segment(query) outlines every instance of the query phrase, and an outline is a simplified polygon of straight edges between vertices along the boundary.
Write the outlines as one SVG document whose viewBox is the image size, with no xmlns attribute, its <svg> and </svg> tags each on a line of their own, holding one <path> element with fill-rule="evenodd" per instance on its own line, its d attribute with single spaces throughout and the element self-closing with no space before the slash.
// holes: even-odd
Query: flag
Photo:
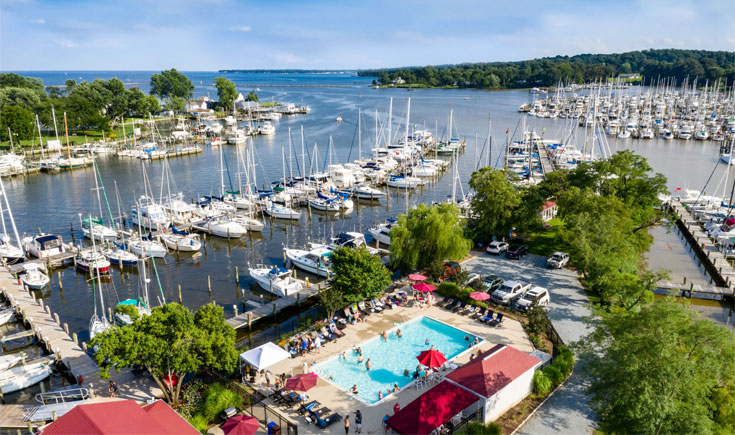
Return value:
<svg viewBox="0 0 735 435">
<path fill-rule="evenodd" d="M 543 129 L 541 130 L 545 132 L 546 128 L 544 128 L 546 127 L 542 128 Z"/>
<path fill-rule="evenodd" d="M 506 134 L 510 133 L 509 132 L 509 127 L 506 131 Z"/>
<path fill-rule="evenodd" d="M 683 189 L 680 187 L 678 187 L 674 190 L 676 191 L 680 191 Z"/>
</svg>

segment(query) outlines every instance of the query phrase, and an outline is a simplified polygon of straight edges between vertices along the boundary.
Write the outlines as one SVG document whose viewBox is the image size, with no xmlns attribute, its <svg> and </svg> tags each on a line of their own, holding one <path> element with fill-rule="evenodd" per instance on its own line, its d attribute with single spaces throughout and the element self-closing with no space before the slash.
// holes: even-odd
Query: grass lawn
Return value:
<svg viewBox="0 0 735 435">
<path fill-rule="evenodd" d="M 556 218 L 546 223 L 549 226 L 537 232 L 528 233 L 525 243 L 530 253 L 545 256 L 549 256 L 556 251 L 564 251 L 565 249 L 560 237 L 560 231 L 563 227 L 563 223 L 560 219 Z"/>
</svg>

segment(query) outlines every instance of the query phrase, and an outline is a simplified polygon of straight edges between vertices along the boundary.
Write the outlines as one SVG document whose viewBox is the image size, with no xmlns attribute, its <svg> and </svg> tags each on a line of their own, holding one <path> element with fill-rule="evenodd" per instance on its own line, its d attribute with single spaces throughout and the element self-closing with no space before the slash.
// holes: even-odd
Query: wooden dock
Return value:
<svg viewBox="0 0 735 435">
<path fill-rule="evenodd" d="M 107 394 L 107 381 L 100 377 L 99 368 L 91 357 L 83 348 L 87 345 L 79 342 L 75 333 L 69 334 L 68 325 L 60 320 L 58 314 L 52 313 L 50 308 L 22 287 L 6 268 L 0 268 L 0 289 L 3 295 L 16 310 L 18 314 L 36 335 L 49 352 L 54 354 L 56 360 L 64 365 L 74 377 L 78 380 L 81 374 L 84 383 L 90 390 L 98 395 Z M 116 381 L 119 387 L 118 397 L 127 398 L 142 402 L 162 395 L 150 377 L 136 377 L 128 370 L 124 370 L 119 373 L 112 372 L 111 379 Z M 18 424 L 3 427 L 25 427 L 28 423 L 15 422 Z M 2 416 L 3 425 L 9 424 L 5 415 Z"/>
<path fill-rule="evenodd" d="M 555 170 L 551 162 L 546 146 L 542 143 L 535 141 L 536 146 L 543 175 L 553 172 Z"/>
<path fill-rule="evenodd" d="M 295 295 L 283 297 L 271 302 L 265 304 L 253 310 L 242 313 L 226 320 L 229 325 L 236 329 L 246 326 L 251 325 L 258 320 L 272 315 L 285 308 L 305 301 L 311 297 L 316 295 L 327 288 L 328 284 L 326 280 L 312 285 L 299 292 Z"/>
</svg>

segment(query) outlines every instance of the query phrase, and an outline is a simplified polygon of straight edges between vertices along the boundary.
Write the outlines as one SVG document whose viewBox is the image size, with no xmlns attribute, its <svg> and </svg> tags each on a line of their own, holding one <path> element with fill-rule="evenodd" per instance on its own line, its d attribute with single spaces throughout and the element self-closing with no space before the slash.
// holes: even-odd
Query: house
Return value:
<svg viewBox="0 0 735 435">
<path fill-rule="evenodd" d="M 144 406 L 140 406 L 133 400 L 118 400 L 98 403 L 82 404 L 78 405 L 48 425 L 40 429 L 38 433 L 44 435 L 65 435 L 108 434 L 125 435 L 184 434 L 199 435 L 199 432 L 167 404 L 160 400 Z"/>
<path fill-rule="evenodd" d="M 400 76 L 393 80 L 392 79 L 392 84 L 395 85 L 401 85 L 406 83 L 406 81 L 402 78 Z"/>
<path fill-rule="evenodd" d="M 546 200 L 543 205 L 541 215 L 543 222 L 547 222 L 555 218 L 557 214 L 558 210 L 557 204 L 551 201 Z"/>
<path fill-rule="evenodd" d="M 484 409 L 484 423 L 493 421 L 520 402 L 532 392 L 532 383 L 534 371 L 543 364 L 541 360 L 510 346 L 499 344 L 490 349 L 448 375 L 447 380 L 478 396 Z"/>
</svg>

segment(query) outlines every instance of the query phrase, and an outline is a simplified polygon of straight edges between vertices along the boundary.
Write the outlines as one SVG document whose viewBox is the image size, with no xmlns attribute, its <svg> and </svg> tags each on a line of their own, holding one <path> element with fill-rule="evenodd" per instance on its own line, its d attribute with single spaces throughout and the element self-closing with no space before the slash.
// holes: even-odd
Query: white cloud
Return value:
<svg viewBox="0 0 735 435">
<path fill-rule="evenodd" d="M 249 26 L 232 26 L 234 27 L 228 27 L 230 28 L 228 30 L 232 31 L 243 32 L 249 32 L 253 29 Z"/>
<path fill-rule="evenodd" d="M 33 18 L 32 23 L 37 24 L 46 24 L 46 20 L 44 19 L 34 19 Z"/>
<path fill-rule="evenodd" d="M 66 48 L 74 48 L 79 47 L 79 44 L 71 40 L 67 39 L 61 39 L 59 42 L 60 46 Z"/>
</svg>

